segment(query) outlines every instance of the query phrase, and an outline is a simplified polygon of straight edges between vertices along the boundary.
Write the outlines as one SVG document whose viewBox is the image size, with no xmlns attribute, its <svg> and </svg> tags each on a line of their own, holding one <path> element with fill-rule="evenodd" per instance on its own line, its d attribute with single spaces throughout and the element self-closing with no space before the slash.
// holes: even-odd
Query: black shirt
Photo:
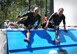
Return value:
<svg viewBox="0 0 77 54">
<path fill-rule="evenodd" d="M 49 19 L 49 23 L 50 22 L 55 25 L 59 25 L 63 19 L 63 24 L 67 24 L 65 22 L 65 16 L 63 14 L 60 16 L 56 13 L 55 13 L 51 15 Z"/>
<path fill-rule="evenodd" d="M 27 19 L 24 20 L 24 24 L 29 25 L 34 25 L 35 22 L 38 21 L 38 25 L 39 25 L 41 18 L 41 17 L 38 13 L 35 17 L 33 12 L 29 12 L 21 16 L 20 17 L 20 18 L 23 17 L 27 16 Z"/>
</svg>

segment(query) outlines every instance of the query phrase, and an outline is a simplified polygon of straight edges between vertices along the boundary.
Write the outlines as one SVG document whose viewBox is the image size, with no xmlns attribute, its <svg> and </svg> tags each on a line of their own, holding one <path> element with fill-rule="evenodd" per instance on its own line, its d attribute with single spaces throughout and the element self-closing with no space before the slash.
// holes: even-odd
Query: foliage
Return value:
<svg viewBox="0 0 77 54">
<path fill-rule="evenodd" d="M 22 15 L 29 10 L 29 6 L 30 5 L 30 9 L 31 7 L 30 11 L 31 10 L 36 6 L 40 6 L 41 10 L 41 12 L 40 12 L 42 17 L 42 19 L 45 13 L 45 5 L 43 4 L 46 4 L 46 0 L 7 0 L 0 0 L 0 21 L 3 21 L 9 19 L 11 21 L 15 21 L 19 20 L 15 17 L 18 15 Z M 29 1 L 30 1 L 30 4 L 29 3 Z"/>
</svg>

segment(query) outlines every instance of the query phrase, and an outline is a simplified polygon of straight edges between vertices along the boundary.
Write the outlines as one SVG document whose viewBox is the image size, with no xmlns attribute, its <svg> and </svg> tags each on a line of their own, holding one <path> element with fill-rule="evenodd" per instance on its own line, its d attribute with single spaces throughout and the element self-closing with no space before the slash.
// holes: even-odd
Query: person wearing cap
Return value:
<svg viewBox="0 0 77 54">
<path fill-rule="evenodd" d="M 40 23 L 41 17 L 39 14 L 39 7 L 35 7 L 31 13 L 31 11 L 21 16 L 18 16 L 16 17 L 21 19 L 16 23 L 20 24 L 21 23 L 22 25 L 23 23 L 26 28 L 27 33 L 26 34 L 27 36 L 28 37 L 23 40 L 29 44 L 30 42 L 30 33 L 31 35 L 30 30 L 32 28 L 37 29 Z M 27 16 L 27 19 L 22 18 L 24 17 Z M 37 25 L 36 23 L 37 21 Z"/>
<path fill-rule="evenodd" d="M 66 26 L 65 17 L 63 13 L 64 9 L 63 8 L 59 8 L 57 12 L 53 13 L 49 18 L 46 24 L 45 22 L 42 26 L 42 28 L 46 29 L 49 28 L 54 28 L 55 29 L 55 33 L 56 35 L 54 41 L 55 43 L 59 43 L 60 42 L 58 38 L 59 30 L 59 26 L 62 21 L 63 21 L 64 30 L 67 31 L 66 28 Z"/>
</svg>

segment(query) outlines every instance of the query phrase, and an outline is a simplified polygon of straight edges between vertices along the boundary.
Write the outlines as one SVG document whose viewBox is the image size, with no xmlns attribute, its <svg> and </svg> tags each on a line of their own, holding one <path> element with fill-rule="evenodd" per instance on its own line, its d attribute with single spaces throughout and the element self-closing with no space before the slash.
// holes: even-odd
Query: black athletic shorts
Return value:
<svg viewBox="0 0 77 54">
<path fill-rule="evenodd" d="M 38 28 L 38 26 L 35 26 L 31 24 L 29 24 L 22 20 L 21 20 L 16 23 L 20 24 L 24 24 L 25 28 L 26 26 L 26 31 L 29 32 L 31 31 L 29 30 L 33 28 L 36 29 Z"/>
<path fill-rule="evenodd" d="M 49 23 L 48 26 L 48 28 L 52 28 L 58 31 L 59 30 L 59 26 L 58 25 L 54 25 L 51 23 Z M 43 29 L 46 25 L 46 23 L 44 23 L 42 24 L 41 25 Z"/>
</svg>

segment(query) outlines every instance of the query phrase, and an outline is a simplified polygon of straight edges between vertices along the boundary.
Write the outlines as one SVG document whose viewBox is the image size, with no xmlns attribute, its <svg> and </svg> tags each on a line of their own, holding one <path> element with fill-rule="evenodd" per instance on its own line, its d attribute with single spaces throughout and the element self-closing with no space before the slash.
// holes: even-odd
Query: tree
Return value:
<svg viewBox="0 0 77 54">
<path fill-rule="evenodd" d="M 48 12 L 48 9 L 46 9 L 50 6 L 45 5 L 50 3 L 45 3 L 50 0 L 0 0 L 0 21 L 4 21 L 4 20 L 8 19 L 12 21 L 15 21 L 19 19 L 16 19 L 16 15 L 22 15 L 29 10 L 32 10 L 35 6 L 39 6 L 41 11 L 40 13 L 43 19 L 44 14 Z"/>
</svg>

